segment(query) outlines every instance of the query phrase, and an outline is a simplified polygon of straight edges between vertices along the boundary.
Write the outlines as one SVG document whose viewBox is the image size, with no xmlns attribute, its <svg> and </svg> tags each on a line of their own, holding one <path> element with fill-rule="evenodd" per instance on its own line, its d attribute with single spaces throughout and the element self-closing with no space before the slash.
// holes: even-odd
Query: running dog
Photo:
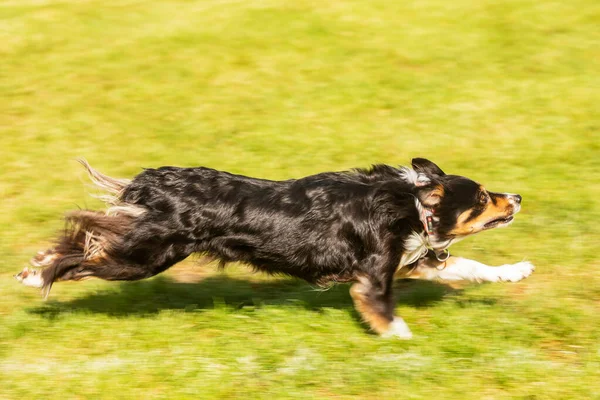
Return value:
<svg viewBox="0 0 600 400">
<path fill-rule="evenodd" d="M 25 269 L 14 277 L 26 285 L 42 288 L 46 296 L 54 282 L 95 277 L 107 280 L 139 280 L 159 274 L 193 253 L 202 253 L 225 264 L 231 262 L 245 263 L 257 270 L 297 277 L 319 286 L 339 282 L 354 282 L 349 291 L 357 309 L 370 328 L 380 335 L 408 339 L 413 335 L 404 321 L 394 314 L 393 281 L 395 277 L 434 280 L 464 280 L 481 282 L 518 281 L 530 275 L 535 267 L 527 262 L 492 267 L 470 260 L 450 256 L 448 250 L 453 243 L 478 232 L 509 225 L 521 207 L 521 195 L 489 192 L 481 185 L 465 177 L 445 174 L 435 163 L 422 158 L 414 158 L 411 168 L 382 165 L 342 172 L 326 172 L 298 179 L 275 181 L 242 176 L 203 167 L 193 168 L 164 167 L 145 170 L 131 180 L 110 178 L 93 169 L 85 160 L 80 160 L 96 185 L 111 194 L 104 199 L 110 205 L 106 211 L 77 210 L 67 213 L 65 230 L 51 249 L 38 253 L 30 263 L 40 270 Z"/>
</svg>

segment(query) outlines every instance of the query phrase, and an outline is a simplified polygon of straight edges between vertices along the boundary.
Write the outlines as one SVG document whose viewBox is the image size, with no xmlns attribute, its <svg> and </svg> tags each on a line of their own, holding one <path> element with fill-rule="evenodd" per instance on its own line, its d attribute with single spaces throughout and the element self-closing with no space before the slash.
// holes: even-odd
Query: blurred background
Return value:
<svg viewBox="0 0 600 400">
<path fill-rule="evenodd" d="M 600 2 L 592 0 L 551 1 L 493 0 L 474 1 L 292 0 L 163 0 L 3 0 L 0 4 L 0 395 L 1 399 L 53 398 L 389 398 L 526 399 L 600 398 L 600 260 L 599 256 L 600 178 Z M 449 286 L 419 282 L 397 282 L 397 313 L 405 318 L 416 338 L 409 342 L 383 340 L 369 333 L 354 311 L 345 285 L 322 292 L 298 280 L 254 274 L 234 264 L 224 272 L 190 260 L 151 280 L 132 283 L 85 282 L 57 284 L 46 303 L 36 290 L 20 286 L 11 277 L 62 228 L 62 213 L 77 207 L 102 208 L 75 157 L 83 157 L 107 175 L 131 178 L 144 167 L 201 165 L 275 180 L 383 163 L 406 166 L 416 156 L 432 159 L 447 172 L 469 176 L 495 191 L 521 193 L 524 209 L 509 229 L 486 232 L 453 246 L 453 252 L 492 265 L 531 260 L 538 268 L 528 280 L 514 284 Z"/>
</svg>

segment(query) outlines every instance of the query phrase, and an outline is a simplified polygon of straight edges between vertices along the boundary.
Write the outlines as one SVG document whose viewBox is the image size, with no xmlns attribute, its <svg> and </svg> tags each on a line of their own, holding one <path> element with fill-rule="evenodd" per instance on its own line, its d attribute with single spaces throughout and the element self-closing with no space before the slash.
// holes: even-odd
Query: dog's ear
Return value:
<svg viewBox="0 0 600 400">
<path fill-rule="evenodd" d="M 413 158 L 412 161 L 412 165 L 414 170 L 421 174 L 421 173 L 432 177 L 440 177 L 446 174 L 434 163 L 426 159 L 422 158 Z"/>
<path fill-rule="evenodd" d="M 437 183 L 433 183 L 433 184 L 422 187 L 417 191 L 417 196 L 419 200 L 425 207 L 429 207 L 434 208 L 440 204 L 442 199 L 444 195 L 444 189 L 442 185 Z"/>
</svg>

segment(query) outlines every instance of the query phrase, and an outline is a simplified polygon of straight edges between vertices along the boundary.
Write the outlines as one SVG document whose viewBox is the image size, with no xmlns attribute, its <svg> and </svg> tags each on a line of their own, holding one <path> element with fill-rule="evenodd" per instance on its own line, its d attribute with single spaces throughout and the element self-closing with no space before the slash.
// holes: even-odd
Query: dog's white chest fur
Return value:
<svg viewBox="0 0 600 400">
<path fill-rule="evenodd" d="M 427 252 L 428 248 L 426 235 L 424 232 L 420 233 L 413 231 L 409 236 L 404 243 L 404 252 L 401 258 L 400 267 L 411 264 L 416 261 Z"/>
</svg>

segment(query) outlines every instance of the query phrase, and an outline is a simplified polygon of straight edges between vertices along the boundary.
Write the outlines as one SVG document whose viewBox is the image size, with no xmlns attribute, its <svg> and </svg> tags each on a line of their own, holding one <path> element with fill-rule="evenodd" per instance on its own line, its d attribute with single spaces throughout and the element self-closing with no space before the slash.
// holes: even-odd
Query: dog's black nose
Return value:
<svg viewBox="0 0 600 400">
<path fill-rule="evenodd" d="M 517 195 L 514 196 L 515 200 L 518 204 L 520 204 L 522 200 L 522 196 L 521 196 L 517 194 Z"/>
</svg>

